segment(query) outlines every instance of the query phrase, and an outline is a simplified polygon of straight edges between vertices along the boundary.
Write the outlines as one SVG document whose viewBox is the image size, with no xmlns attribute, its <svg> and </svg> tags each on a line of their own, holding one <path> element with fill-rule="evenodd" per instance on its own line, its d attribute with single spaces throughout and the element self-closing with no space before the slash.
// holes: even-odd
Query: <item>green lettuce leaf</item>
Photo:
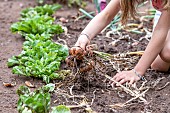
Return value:
<svg viewBox="0 0 170 113">
<path fill-rule="evenodd" d="M 18 96 L 19 94 L 19 98 L 17 106 L 18 112 L 21 113 L 49 113 L 50 109 L 50 100 L 51 102 L 50 93 L 48 93 L 54 91 L 55 88 L 55 84 L 48 84 L 38 89 L 33 92 L 30 92 L 29 88 L 25 86 L 20 86 L 18 90 L 17 91 Z"/>
<path fill-rule="evenodd" d="M 44 82 L 48 83 L 51 81 L 49 80 L 58 79 L 62 79 L 63 77 L 62 75 L 57 73 L 56 71 L 59 70 L 62 59 L 63 61 L 68 55 L 68 47 L 60 44 L 56 44 L 56 43 L 50 40 L 43 41 L 46 40 L 41 36 L 37 34 L 36 36 L 32 35 L 31 35 L 26 38 L 29 41 L 25 41 L 23 45 L 23 50 L 19 56 L 21 57 L 17 57 L 17 63 L 15 63 L 15 66 L 16 67 L 13 67 L 12 72 L 15 74 L 27 76 L 31 76 L 35 77 L 42 78 Z M 11 66 L 14 66 L 14 65 L 11 64 L 11 62 L 8 63 L 12 65 Z M 10 59 L 9 61 L 11 61 Z"/>
<path fill-rule="evenodd" d="M 43 6 L 38 6 L 34 8 L 30 7 L 32 8 L 29 8 L 22 10 L 21 15 L 22 19 L 21 17 L 21 20 L 25 20 L 25 18 L 31 18 L 35 16 L 35 15 L 39 15 L 39 16 L 43 15 L 47 15 L 50 16 L 56 11 L 62 7 L 60 4 L 47 5 L 47 4 Z"/>
<path fill-rule="evenodd" d="M 56 107 L 53 107 L 52 112 L 50 113 L 71 113 L 70 109 L 63 105 L 60 105 Z"/>
<path fill-rule="evenodd" d="M 40 34 L 60 34 L 64 32 L 62 31 L 64 31 L 60 25 L 55 25 L 53 24 L 54 20 L 55 19 L 46 15 L 39 16 L 37 15 L 29 19 L 23 20 L 25 21 L 17 22 L 11 25 L 11 31 L 14 33 L 18 32 L 20 34 L 24 36 L 26 36 L 28 34 L 34 34 L 34 35 L 38 34 L 42 35 Z"/>
</svg>

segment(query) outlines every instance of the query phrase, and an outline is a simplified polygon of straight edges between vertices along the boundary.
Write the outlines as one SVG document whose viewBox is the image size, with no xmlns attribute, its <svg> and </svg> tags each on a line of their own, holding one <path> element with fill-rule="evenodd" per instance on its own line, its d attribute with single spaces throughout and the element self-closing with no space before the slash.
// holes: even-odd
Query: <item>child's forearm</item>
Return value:
<svg viewBox="0 0 170 113">
<path fill-rule="evenodd" d="M 104 10 L 93 18 L 90 22 L 82 32 L 83 33 L 87 34 L 90 38 L 91 40 L 94 37 L 106 27 L 112 20 L 116 14 L 117 14 L 120 9 L 120 5 L 119 0 L 112 0 Z"/>
<path fill-rule="evenodd" d="M 105 26 L 106 27 L 111 21 L 108 17 L 104 16 L 105 15 L 101 13 L 97 15 L 96 14 L 95 18 L 90 21 L 90 22 L 85 28 L 82 32 L 83 33 L 87 34 L 90 38 L 91 39 L 96 36 L 96 35 L 102 31 L 102 28 L 103 30 Z"/>
</svg>

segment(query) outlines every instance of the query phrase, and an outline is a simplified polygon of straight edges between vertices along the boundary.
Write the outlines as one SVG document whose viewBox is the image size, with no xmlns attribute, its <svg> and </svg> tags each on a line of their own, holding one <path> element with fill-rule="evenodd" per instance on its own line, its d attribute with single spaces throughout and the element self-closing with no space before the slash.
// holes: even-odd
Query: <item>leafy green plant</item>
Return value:
<svg viewBox="0 0 170 113">
<path fill-rule="evenodd" d="M 51 108 L 53 109 L 51 113 L 71 113 L 70 109 L 63 105 L 61 105 Z"/>
<path fill-rule="evenodd" d="M 23 50 L 20 55 L 13 57 L 8 60 L 8 65 L 9 67 L 14 66 L 12 70 L 13 73 L 15 74 L 28 76 L 32 76 L 40 78 L 43 78 L 43 81 L 47 83 L 51 82 L 49 81 L 51 80 L 59 78 L 63 78 L 55 71 L 59 70 L 60 65 L 62 60 L 64 60 L 68 54 L 68 48 L 65 46 L 58 44 L 54 43 L 53 41 L 49 40 L 44 41 L 44 37 L 37 34 L 34 39 L 33 35 L 29 35 L 25 38 L 28 40 L 24 42 L 23 46 Z"/>
<path fill-rule="evenodd" d="M 19 94 L 19 99 L 17 104 L 17 108 L 19 113 L 49 113 L 51 110 L 50 102 L 51 102 L 50 92 L 53 92 L 55 88 L 55 84 L 48 84 L 44 86 L 32 92 L 31 92 L 29 88 L 25 86 L 20 86 L 18 90 L 17 91 L 18 96 Z M 71 113 L 70 110 L 70 109 L 63 105 L 59 105 L 59 106 L 53 108 L 51 113 Z"/>
<path fill-rule="evenodd" d="M 19 98 L 17 108 L 19 112 L 20 113 L 48 113 L 50 109 L 50 88 L 54 87 L 56 85 L 47 85 L 43 87 L 33 92 L 32 91 L 31 93 L 29 88 L 25 86 L 21 86 L 17 91 L 17 93 L 19 96 Z"/>
<path fill-rule="evenodd" d="M 11 25 L 11 30 L 13 33 L 18 32 L 20 34 L 24 36 L 27 34 L 35 34 L 33 35 L 40 34 L 44 34 L 42 33 L 51 34 L 59 34 L 63 32 L 63 30 L 61 26 L 59 25 L 53 25 L 54 20 L 55 19 L 46 15 L 42 15 L 42 16 L 37 15 L 32 18 L 25 19 L 24 21 L 18 22 L 15 23 Z"/>
<path fill-rule="evenodd" d="M 62 7 L 60 4 L 48 5 L 47 4 L 43 6 L 38 6 L 34 8 L 33 7 L 22 10 L 21 15 L 22 18 L 20 19 L 23 20 L 26 18 L 31 18 L 37 15 L 41 16 L 44 15 L 52 16 L 53 13 Z"/>
</svg>

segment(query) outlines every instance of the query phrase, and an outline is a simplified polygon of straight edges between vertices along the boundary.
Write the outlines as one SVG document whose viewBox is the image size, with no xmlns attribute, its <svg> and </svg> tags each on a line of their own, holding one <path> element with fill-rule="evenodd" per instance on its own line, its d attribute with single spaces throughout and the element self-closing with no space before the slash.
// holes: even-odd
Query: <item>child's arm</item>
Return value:
<svg viewBox="0 0 170 113">
<path fill-rule="evenodd" d="M 170 28 L 170 11 L 168 10 L 164 10 L 164 12 L 163 10 L 160 18 L 153 32 L 152 38 L 151 39 L 143 55 L 136 66 L 135 65 L 135 69 L 139 74 L 144 75 L 144 74 L 151 64 L 155 59 L 161 51 L 163 49 L 164 45 L 168 32 Z"/>
<path fill-rule="evenodd" d="M 84 50 L 85 48 L 85 47 L 88 43 L 89 41 L 86 35 L 88 35 L 90 40 L 94 37 L 100 32 L 111 22 L 114 17 L 118 12 L 120 9 L 120 0 L 111 0 L 110 2 L 104 10 L 93 18 L 90 22 L 85 28 L 82 32 L 82 34 L 87 34 L 85 35 L 80 35 L 75 45 L 75 46 L 79 46 L 83 48 Z"/>
<path fill-rule="evenodd" d="M 125 71 L 117 73 L 113 78 L 115 80 L 121 83 L 122 84 L 126 82 L 130 82 L 130 84 L 131 84 L 139 80 L 140 78 L 135 74 L 137 73 L 143 76 L 144 74 L 151 64 L 159 54 L 163 48 L 164 46 L 167 35 L 170 28 L 170 10 L 163 10 L 160 18 L 157 24 L 155 29 L 154 29 L 152 37 L 144 53 L 141 58 L 137 64 L 134 69 L 136 70 Z"/>
</svg>

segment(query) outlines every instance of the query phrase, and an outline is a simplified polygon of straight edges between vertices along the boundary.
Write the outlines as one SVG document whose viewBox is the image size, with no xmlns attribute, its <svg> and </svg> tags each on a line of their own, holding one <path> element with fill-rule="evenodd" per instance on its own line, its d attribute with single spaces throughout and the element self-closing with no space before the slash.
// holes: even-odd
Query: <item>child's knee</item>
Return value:
<svg viewBox="0 0 170 113">
<path fill-rule="evenodd" d="M 158 71 L 164 71 L 165 72 L 169 70 L 170 64 L 170 63 L 165 62 L 160 56 L 160 54 L 153 62 L 151 65 L 151 68 Z"/>
<path fill-rule="evenodd" d="M 169 66 L 160 65 L 160 63 L 158 62 L 153 62 L 151 65 L 151 67 L 152 69 L 157 71 L 161 71 L 165 72 L 169 70 Z"/>
<path fill-rule="evenodd" d="M 168 44 L 167 43 L 166 48 L 165 50 L 161 52 L 160 56 L 162 60 L 168 63 L 170 63 L 170 44 Z"/>
<path fill-rule="evenodd" d="M 154 70 L 158 70 L 159 72 L 160 68 L 160 67 L 157 62 L 154 61 L 151 65 L 151 68 Z"/>
</svg>

